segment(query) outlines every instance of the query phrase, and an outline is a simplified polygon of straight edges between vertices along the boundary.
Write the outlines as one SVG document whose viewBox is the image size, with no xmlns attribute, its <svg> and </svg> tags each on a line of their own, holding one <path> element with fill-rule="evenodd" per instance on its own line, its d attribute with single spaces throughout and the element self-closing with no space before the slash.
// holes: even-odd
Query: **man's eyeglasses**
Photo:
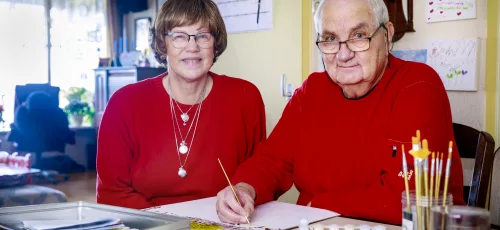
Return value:
<svg viewBox="0 0 500 230">
<path fill-rule="evenodd" d="M 213 36 L 210 32 L 205 32 L 199 33 L 195 35 L 190 35 L 186 33 L 182 32 L 172 32 L 170 33 L 165 33 L 164 36 L 167 36 L 171 38 L 172 44 L 175 48 L 185 48 L 188 44 L 190 40 L 191 37 L 194 37 L 196 44 L 201 48 L 210 48 L 214 45 L 214 41 Z"/>
<path fill-rule="evenodd" d="M 348 49 L 354 52 L 359 52 L 367 50 L 370 48 L 370 43 L 372 39 L 379 30 L 380 28 L 384 28 L 385 30 L 385 25 L 381 24 L 370 37 L 360 38 L 354 38 L 346 40 L 342 42 L 337 40 L 329 41 L 323 41 L 317 40 L 316 44 L 322 53 L 327 54 L 333 54 L 337 53 L 340 49 L 341 44 L 345 43 Z"/>
</svg>

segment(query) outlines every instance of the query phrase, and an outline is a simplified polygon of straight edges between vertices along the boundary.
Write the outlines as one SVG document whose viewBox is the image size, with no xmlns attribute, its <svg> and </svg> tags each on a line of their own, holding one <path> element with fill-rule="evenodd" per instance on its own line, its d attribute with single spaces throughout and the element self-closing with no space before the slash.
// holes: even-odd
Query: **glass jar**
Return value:
<svg viewBox="0 0 500 230">
<path fill-rule="evenodd" d="M 417 204 L 417 197 L 415 191 L 411 190 L 409 193 L 410 197 L 410 206 L 408 206 L 408 202 L 405 190 L 402 193 L 402 226 L 403 230 L 404 230 L 430 229 L 430 217 L 431 207 L 438 206 L 443 206 L 443 203 L 448 206 L 453 205 L 453 199 L 452 194 L 448 193 L 446 200 L 448 201 L 444 202 L 443 192 L 441 192 L 438 197 L 433 196 L 431 200 L 428 196 L 420 196 L 419 202 Z M 423 225 L 418 227 L 417 224 Z"/>
<path fill-rule="evenodd" d="M 490 213 L 485 209 L 475 207 L 463 206 L 436 206 L 431 208 L 430 228 L 434 230 L 454 229 L 489 230 L 490 228 Z"/>
</svg>

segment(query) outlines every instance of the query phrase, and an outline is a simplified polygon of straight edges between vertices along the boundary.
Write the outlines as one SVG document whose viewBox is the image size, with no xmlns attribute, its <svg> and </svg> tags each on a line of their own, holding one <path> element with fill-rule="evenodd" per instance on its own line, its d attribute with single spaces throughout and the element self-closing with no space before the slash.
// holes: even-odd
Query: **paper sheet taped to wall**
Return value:
<svg viewBox="0 0 500 230">
<path fill-rule="evenodd" d="M 434 22 L 447 21 L 469 19 L 476 18 L 476 0 L 427 0 L 427 22 Z"/>
<path fill-rule="evenodd" d="M 273 28 L 273 0 L 213 0 L 217 5 L 225 23 L 226 29 L 228 33 L 237 33 L 264 30 L 269 30 Z"/>
<path fill-rule="evenodd" d="M 430 41 L 428 47 L 427 56 L 428 64 L 439 74 L 444 84 L 446 90 L 475 91 L 478 89 L 477 67 L 477 61 L 479 46 L 479 38 L 460 38 L 458 39 L 439 39 Z"/>
</svg>

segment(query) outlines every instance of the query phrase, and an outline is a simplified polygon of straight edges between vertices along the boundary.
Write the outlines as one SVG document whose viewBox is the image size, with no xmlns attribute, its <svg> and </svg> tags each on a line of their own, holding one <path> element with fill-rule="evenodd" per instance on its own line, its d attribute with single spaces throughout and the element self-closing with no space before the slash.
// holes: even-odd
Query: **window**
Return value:
<svg viewBox="0 0 500 230">
<path fill-rule="evenodd" d="M 15 86 L 30 83 L 48 83 L 47 33 L 45 21 L 45 13 L 44 0 L 37 0 L 23 1 L 18 0 L 14 1 L 0 1 L 0 31 L 2 31 L 2 36 L 0 36 L 0 63 L 2 63 L 0 70 L 0 94 L 3 95 L 3 102 L 0 101 L 4 106 L 3 120 L 5 120 L 4 127 L 0 127 L 0 129 L 7 128 L 14 118 L 14 108 Z"/>
<path fill-rule="evenodd" d="M 84 87 L 92 94 L 94 90 L 93 69 L 98 67 L 99 57 L 106 57 L 107 49 L 106 22 L 104 6 L 104 0 L 0 0 L 0 30 L 2 34 L 0 38 L 0 63 L 7 63 L 0 68 L 0 96 L 4 94 L 3 101 L 4 109 L 3 118 L 5 122 L 4 129 L 8 129 L 14 118 L 14 108 L 15 86 L 30 83 L 49 83 L 54 86 L 59 86 L 62 93 L 70 87 Z M 68 102 L 61 97 L 60 107 L 64 107 Z M 48 23 L 47 14 L 50 18 L 51 28 L 47 31 Z M 50 53 L 48 49 L 49 39 L 51 44 Z M 50 10 L 46 13 L 46 6 L 50 6 Z"/>
<path fill-rule="evenodd" d="M 51 40 L 52 44 L 51 57 L 51 84 L 60 87 L 62 91 L 74 86 L 84 87 L 88 90 L 93 91 L 94 89 L 93 69 L 98 67 L 99 58 L 106 56 L 106 33 L 105 16 L 102 1 L 90 0 L 85 1 L 77 0 L 52 0 L 52 7 L 50 11 L 51 25 Z"/>
</svg>

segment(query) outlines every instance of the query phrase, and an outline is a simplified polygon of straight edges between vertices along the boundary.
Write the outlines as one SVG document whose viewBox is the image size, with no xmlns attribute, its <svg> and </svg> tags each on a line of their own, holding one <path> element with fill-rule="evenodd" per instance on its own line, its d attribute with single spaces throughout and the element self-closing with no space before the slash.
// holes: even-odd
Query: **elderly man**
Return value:
<svg viewBox="0 0 500 230">
<path fill-rule="evenodd" d="M 240 166 L 232 179 L 242 205 L 240 207 L 229 187 L 218 193 L 217 210 L 219 217 L 223 222 L 246 223 L 246 216 L 251 216 L 254 206 L 276 199 L 295 184 L 300 193 L 297 204 L 332 210 L 345 216 L 395 224 L 400 224 L 402 219 L 402 193 L 404 189 L 404 180 L 401 176 L 402 155 L 401 146 L 411 150 L 411 141 L 417 130 L 421 130 L 423 138 L 428 140 L 430 151 L 447 152 L 449 141 L 454 141 L 449 101 L 441 80 L 435 71 L 427 65 L 397 59 L 389 53 L 395 28 L 388 18 L 388 12 L 383 0 L 324 0 L 320 5 L 315 15 L 315 22 L 318 33 L 317 45 L 321 52 L 326 71 L 311 74 L 301 87 L 297 89 L 268 140 L 258 147 L 254 156 Z M 455 204 L 464 204 L 462 196 L 463 182 L 460 159 L 456 150 L 453 154 L 449 188 Z M 413 157 L 407 155 L 410 172 L 413 168 Z M 410 177 L 410 186 L 415 184 L 414 177 Z"/>
</svg>

